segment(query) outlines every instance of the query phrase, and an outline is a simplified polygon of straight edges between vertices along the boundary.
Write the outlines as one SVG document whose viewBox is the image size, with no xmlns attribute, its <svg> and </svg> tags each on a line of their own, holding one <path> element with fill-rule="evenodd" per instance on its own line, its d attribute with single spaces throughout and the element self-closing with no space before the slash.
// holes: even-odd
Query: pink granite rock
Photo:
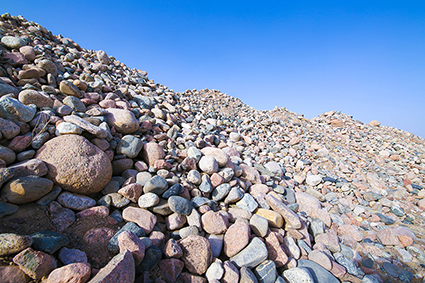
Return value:
<svg viewBox="0 0 425 283">
<path fill-rule="evenodd" d="M 223 250 L 225 254 L 229 257 L 233 256 L 240 252 L 242 249 L 248 245 L 250 238 L 250 228 L 248 223 L 242 221 L 237 223 L 232 224 L 228 229 L 224 237 L 224 243 Z"/>
<path fill-rule="evenodd" d="M 133 257 L 130 251 L 126 250 L 120 253 L 111 259 L 107 265 L 101 269 L 99 271 L 90 281 L 90 283 L 105 283 L 109 282 L 113 283 L 118 282 L 134 282 L 135 278 L 135 265 Z"/>
<path fill-rule="evenodd" d="M 47 278 L 46 283 L 84 283 L 88 281 L 91 275 L 91 269 L 89 263 L 72 263 L 56 269 L 51 272 Z"/>
<path fill-rule="evenodd" d="M 229 223 L 226 217 L 219 213 L 218 212 L 208 211 L 207 213 L 203 214 L 201 218 L 202 224 L 203 229 L 208 233 L 211 234 L 215 234 L 217 235 L 226 232 L 227 228 L 229 225 Z"/>
<path fill-rule="evenodd" d="M 132 232 L 126 231 L 123 232 L 118 235 L 118 244 L 120 249 L 120 253 L 122 253 L 126 250 L 129 250 L 133 256 L 134 260 L 136 266 L 140 264 L 143 260 L 145 253 L 145 247 L 143 243 L 137 236 L 137 235 Z"/>
<path fill-rule="evenodd" d="M 18 254 L 13 258 L 13 262 L 19 266 L 21 270 L 27 274 L 27 275 L 33 279 L 39 280 L 43 277 L 48 275 L 52 270 L 56 268 L 56 264 L 55 259 L 51 256 L 47 254 L 40 251 L 35 251 L 31 248 L 27 248 Z"/>
<path fill-rule="evenodd" d="M 200 275 L 204 274 L 210 265 L 212 261 L 212 252 L 210 242 L 205 238 L 201 236 L 195 235 L 191 235 L 179 241 L 179 243 L 183 251 L 183 255 L 181 259 L 184 263 L 188 271 L 194 274 Z"/>
<path fill-rule="evenodd" d="M 132 207 L 128 207 L 123 210 L 123 211 L 122 215 L 123 219 L 130 222 L 134 222 L 140 226 L 145 232 L 146 235 L 150 234 L 157 221 L 157 219 L 155 215 L 147 210 L 140 208 Z"/>
</svg>

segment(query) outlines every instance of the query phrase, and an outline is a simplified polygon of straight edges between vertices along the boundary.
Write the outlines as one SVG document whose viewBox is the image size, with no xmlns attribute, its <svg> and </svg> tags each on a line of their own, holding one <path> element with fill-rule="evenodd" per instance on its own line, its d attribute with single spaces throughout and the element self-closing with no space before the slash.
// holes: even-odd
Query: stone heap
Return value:
<svg viewBox="0 0 425 283">
<path fill-rule="evenodd" d="M 424 241 L 424 209 L 425 141 L 413 134 L 385 126 L 376 121 L 365 124 L 339 112 L 327 112 L 311 120 L 280 107 L 270 111 L 258 111 L 217 90 L 189 90 L 179 93 L 148 79 L 146 72 L 129 68 L 104 52 L 84 49 L 70 39 L 54 35 L 45 28 L 20 16 L 4 14 L 0 20 L 0 282 L 220 282 L 224 283 L 327 282 L 422 282 L 425 264 Z"/>
</svg>

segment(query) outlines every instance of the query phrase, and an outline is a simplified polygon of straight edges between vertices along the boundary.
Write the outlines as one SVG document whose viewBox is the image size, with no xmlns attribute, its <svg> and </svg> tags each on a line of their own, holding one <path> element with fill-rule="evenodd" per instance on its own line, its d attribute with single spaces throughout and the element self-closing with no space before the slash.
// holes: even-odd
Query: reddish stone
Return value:
<svg viewBox="0 0 425 283">
<path fill-rule="evenodd" d="M 123 210 L 123 211 L 122 215 L 123 219 L 127 221 L 134 222 L 140 226 L 145 232 L 146 235 L 149 235 L 152 230 L 156 224 L 157 220 L 156 216 L 147 210 L 140 208 L 132 207 L 128 207 Z"/>
<path fill-rule="evenodd" d="M 137 183 L 134 183 L 130 184 L 121 188 L 118 192 L 119 193 L 131 201 L 137 203 L 139 198 L 143 193 L 143 187 L 141 184 Z"/>
<path fill-rule="evenodd" d="M 233 224 L 229 227 L 224 237 L 224 243 L 223 250 L 225 254 L 229 257 L 233 256 L 240 252 L 242 249 L 248 245 L 250 238 L 250 229 L 249 224 L 241 221 Z"/>
<path fill-rule="evenodd" d="M 133 256 L 134 260 L 136 266 L 140 264 L 143 260 L 145 253 L 145 247 L 143 243 L 137 236 L 137 235 L 132 232 L 126 231 L 123 232 L 118 235 L 118 242 L 120 250 L 120 253 L 122 253 L 126 250 L 129 250 Z"/>
<path fill-rule="evenodd" d="M 158 144 L 154 142 L 145 143 L 142 149 L 141 154 L 141 155 L 144 161 L 150 166 L 154 166 L 156 160 L 163 159 L 164 159 L 165 155 L 165 153 L 162 147 Z"/>
<path fill-rule="evenodd" d="M 177 259 L 164 259 L 166 260 L 161 260 L 158 265 L 159 268 L 161 272 L 161 276 L 163 280 L 167 283 L 174 283 L 179 276 L 182 271 L 184 266 L 183 262 Z"/>
<path fill-rule="evenodd" d="M 198 276 L 188 273 L 181 273 L 176 282 L 177 283 L 207 283 L 207 280 L 204 278 L 200 276 Z"/>
<path fill-rule="evenodd" d="M 91 275 L 91 269 L 89 263 L 72 263 L 56 269 L 51 272 L 47 278 L 46 283 L 84 283 L 88 281 Z"/>
<path fill-rule="evenodd" d="M 164 253 L 165 257 L 172 258 L 180 258 L 183 254 L 183 252 L 178 242 L 172 238 L 170 238 L 166 243 L 164 249 Z"/>
<path fill-rule="evenodd" d="M 155 170 L 159 170 L 163 169 L 168 170 L 172 169 L 173 165 L 163 159 L 160 159 L 155 161 L 153 167 Z"/>
<path fill-rule="evenodd" d="M 76 214 L 76 217 L 79 218 L 90 217 L 94 216 L 98 216 L 105 217 L 109 215 L 109 209 L 105 206 L 95 206 L 97 207 L 92 207 L 84 210 Z"/>
<path fill-rule="evenodd" d="M 265 242 L 268 252 L 268 259 L 274 261 L 276 265 L 276 267 L 280 267 L 285 265 L 288 261 L 289 260 L 287 255 L 284 250 L 283 246 L 280 244 L 279 239 L 275 232 L 271 232 L 268 236 L 264 238 Z"/>
<path fill-rule="evenodd" d="M 210 180 L 211 180 L 211 184 L 213 188 L 217 187 L 222 184 L 224 183 L 224 178 L 217 173 L 213 173 Z"/>
<path fill-rule="evenodd" d="M 24 150 L 29 146 L 32 141 L 32 136 L 30 135 L 25 135 L 21 136 L 18 136 L 14 137 L 10 143 L 9 142 L 8 148 L 14 151 L 15 152 L 20 152 Z"/>
<path fill-rule="evenodd" d="M 150 234 L 149 238 L 151 239 L 152 243 L 152 245 L 154 245 L 158 247 L 161 247 L 165 241 L 165 237 L 164 233 L 163 233 L 159 231 L 152 231 Z"/>
<path fill-rule="evenodd" d="M 218 212 L 208 211 L 207 213 L 203 214 L 201 218 L 202 224 L 203 229 L 208 233 L 211 234 L 215 234 L 217 235 L 226 232 L 227 228 L 229 225 L 228 219 Z"/>
<path fill-rule="evenodd" d="M 183 256 L 181 257 L 188 271 L 194 274 L 200 275 L 204 274 L 212 262 L 212 251 L 210 243 L 207 239 L 201 236 L 195 235 L 191 235 L 179 241 L 179 243 L 183 251 Z M 185 282 L 198 282 L 190 280 L 191 281 L 182 281 Z"/>
<path fill-rule="evenodd" d="M 90 283 L 123 282 L 134 282 L 135 278 L 135 265 L 133 257 L 130 251 L 126 250 L 124 252 L 120 253 L 113 258 L 111 260 L 106 266 L 99 270 L 99 271 L 94 278 L 90 280 Z"/>
</svg>

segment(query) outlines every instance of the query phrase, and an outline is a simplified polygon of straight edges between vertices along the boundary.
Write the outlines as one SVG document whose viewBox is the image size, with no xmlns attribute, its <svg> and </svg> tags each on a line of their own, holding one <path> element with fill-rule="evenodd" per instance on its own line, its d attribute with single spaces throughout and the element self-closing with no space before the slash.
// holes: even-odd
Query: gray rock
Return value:
<svg viewBox="0 0 425 283">
<path fill-rule="evenodd" d="M 3 146 L 0 145 L 0 159 L 4 160 L 6 163 L 6 165 L 8 165 L 14 162 L 16 158 L 16 155 L 14 151 L 13 151 L 7 147 Z"/>
<path fill-rule="evenodd" d="M 193 207 L 192 202 L 182 197 L 178 196 L 172 196 L 168 198 L 168 203 L 170 208 L 173 212 L 178 213 L 183 215 L 187 215 L 191 214 Z"/>
<path fill-rule="evenodd" d="M 61 248 L 69 244 L 69 239 L 65 236 L 61 234 L 51 231 L 41 231 L 35 233 L 31 235 L 33 242 L 32 247 L 36 250 L 42 251 L 47 253 L 52 254 L 59 250 Z"/>
<path fill-rule="evenodd" d="M 315 281 L 307 268 L 294 267 L 289 269 L 285 270 L 282 275 L 289 283 L 317 283 L 320 281 Z"/>
<path fill-rule="evenodd" d="M 116 149 L 117 154 L 122 154 L 128 157 L 129 158 L 133 158 L 137 157 L 143 146 L 143 142 L 138 138 L 132 135 L 126 135 L 122 137 L 122 138 L 119 142 Z"/>
<path fill-rule="evenodd" d="M 78 98 L 73 96 L 68 96 L 63 99 L 63 104 L 64 104 L 70 107 L 75 111 L 80 112 L 86 112 L 86 107 L 82 101 Z"/>
<path fill-rule="evenodd" d="M 251 212 L 255 211 L 256 208 L 257 210 L 258 204 L 255 200 L 250 194 L 246 193 L 245 193 L 242 199 L 235 204 L 239 207 L 239 208 L 247 210 Z"/>
<path fill-rule="evenodd" d="M 256 267 L 253 272 L 257 278 L 259 283 L 274 283 L 276 279 L 277 273 L 276 267 L 275 263 L 271 260 L 266 260 Z"/>
<path fill-rule="evenodd" d="M 146 182 L 143 189 L 144 193 L 146 193 L 151 192 L 156 194 L 159 196 L 163 194 L 168 188 L 168 184 L 165 178 L 164 178 L 160 176 L 156 175 Z"/>
<path fill-rule="evenodd" d="M 26 45 L 26 43 L 24 39 L 20 37 L 16 36 L 5 36 L 1 38 L 1 43 L 5 46 L 10 49 L 18 49 L 21 47 Z"/>
<path fill-rule="evenodd" d="M 162 198 L 168 199 L 168 198 L 172 196 L 176 196 L 183 192 L 183 187 L 179 184 L 174 184 L 162 194 Z"/>
<path fill-rule="evenodd" d="M 160 199 L 156 194 L 152 193 L 148 192 L 150 193 L 143 194 L 143 195 L 139 197 L 138 202 L 139 207 L 143 208 L 147 208 L 152 207 L 158 204 L 160 200 Z"/>
<path fill-rule="evenodd" d="M 189 147 L 187 151 L 188 157 L 190 157 L 196 160 L 196 162 L 199 162 L 201 158 L 202 154 L 196 147 L 192 146 L 190 147 Z"/>
<path fill-rule="evenodd" d="M 96 205 L 96 201 L 93 199 L 89 197 L 81 195 L 74 194 L 67 192 L 63 192 L 65 193 L 60 194 L 57 200 L 62 206 L 67 208 L 79 211 L 81 211 L 94 206 Z"/>
<path fill-rule="evenodd" d="M 341 265 L 345 267 L 348 273 L 354 275 L 354 276 L 358 276 L 359 274 L 356 266 L 353 261 L 344 256 L 339 256 L 341 257 L 336 258 L 336 261 Z"/>
<path fill-rule="evenodd" d="M 27 106 L 18 100 L 10 97 L 4 96 L 0 98 L 0 117 L 1 117 L 14 122 L 24 122 L 26 123 L 31 121 L 34 117 L 36 113 L 36 105 L 31 105 Z"/>
<path fill-rule="evenodd" d="M 240 269 L 240 279 L 239 283 L 258 283 L 258 281 L 254 273 L 248 267 L 244 266 Z"/>
<path fill-rule="evenodd" d="M 223 247 L 224 239 L 223 240 L 223 235 L 208 235 L 207 239 L 210 242 L 213 255 L 213 257 L 218 257 L 221 253 Z"/>
<path fill-rule="evenodd" d="M 382 267 L 384 271 L 385 271 L 390 275 L 393 277 L 398 278 L 403 281 L 406 282 L 410 282 L 414 277 L 412 273 L 397 266 L 391 263 L 387 262 L 385 262 Z"/>
<path fill-rule="evenodd" d="M 18 211 L 19 207 L 18 205 L 14 205 L 14 204 L 7 203 L 0 201 L 0 219 L 5 216 L 13 214 Z"/>
<path fill-rule="evenodd" d="M 59 186 L 54 186 L 52 190 L 47 194 L 38 200 L 37 199 L 36 204 L 43 206 L 44 206 L 55 200 L 58 197 L 62 190 Z"/>
<path fill-rule="evenodd" d="M 267 259 L 268 253 L 266 246 L 259 238 L 255 237 L 251 241 L 244 249 L 234 256 L 229 259 L 239 268 L 245 266 L 250 268 L 258 266 L 262 262 Z"/>
<path fill-rule="evenodd" d="M 225 197 L 224 203 L 228 204 L 237 202 L 238 201 L 244 197 L 244 192 L 238 187 L 232 187 L 229 193 L 226 198 Z"/>
<path fill-rule="evenodd" d="M 312 218 L 310 221 L 310 228 L 312 233 L 314 237 L 325 232 L 325 225 L 323 221 L 317 218 Z"/>
<path fill-rule="evenodd" d="M 214 282 L 216 279 L 217 281 L 221 279 L 224 273 L 224 269 L 221 263 L 219 262 L 213 262 L 208 268 L 206 272 L 205 277 L 207 278 L 208 282 Z"/>
<path fill-rule="evenodd" d="M 213 188 L 211 184 L 211 183 L 210 179 L 208 175 L 203 175 L 202 177 L 202 181 L 200 185 L 199 184 L 199 188 L 202 192 L 206 193 L 208 193 L 212 192 Z"/>
<path fill-rule="evenodd" d="M 312 261 L 304 259 L 300 259 L 299 261 L 298 259 L 298 267 L 301 267 L 307 269 L 313 278 L 315 283 L 316 282 L 338 283 L 341 282 L 331 273 L 318 264 Z"/>
<path fill-rule="evenodd" d="M 19 90 L 16 88 L 10 85 L 5 83 L 2 81 L 0 81 L 0 97 L 7 94 L 13 94 L 17 96 L 19 94 Z"/>
<path fill-rule="evenodd" d="M 249 222 L 250 227 L 253 232 L 259 237 L 265 237 L 267 233 L 268 229 L 268 220 L 265 218 L 256 214 L 253 214 Z"/>
<path fill-rule="evenodd" d="M 226 183 L 224 183 L 215 188 L 212 192 L 212 200 L 216 201 L 220 201 L 221 200 L 227 196 L 231 189 L 231 188 L 230 184 Z"/>
</svg>

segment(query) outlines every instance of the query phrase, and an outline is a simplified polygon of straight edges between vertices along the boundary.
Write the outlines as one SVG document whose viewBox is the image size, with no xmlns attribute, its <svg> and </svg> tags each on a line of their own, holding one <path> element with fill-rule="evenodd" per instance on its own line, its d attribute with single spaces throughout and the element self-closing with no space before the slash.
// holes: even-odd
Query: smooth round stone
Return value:
<svg viewBox="0 0 425 283">
<path fill-rule="evenodd" d="M 296 267 L 285 270 L 282 275 L 289 283 L 315 283 L 315 282 L 312 276 L 308 270 L 309 269 L 303 268 Z"/>
<path fill-rule="evenodd" d="M 101 193 L 105 195 L 112 193 L 117 193 L 119 191 L 120 187 L 120 185 L 118 181 L 112 180 L 108 182 L 102 190 Z"/>
<path fill-rule="evenodd" d="M 42 197 L 51 191 L 53 187 L 53 183 L 50 179 L 43 178 L 36 176 L 29 176 L 25 177 L 19 177 L 8 183 L 3 187 L 1 194 L 2 197 L 7 200 L 11 203 L 18 204 L 22 204 L 34 201 Z"/>
<path fill-rule="evenodd" d="M 138 202 L 139 207 L 144 208 L 149 208 L 154 206 L 158 204 L 160 200 L 160 199 L 156 194 L 152 193 L 149 192 L 139 197 Z"/>
<path fill-rule="evenodd" d="M 396 216 L 401 217 L 405 215 L 405 212 L 401 207 L 397 206 L 392 206 L 391 208 L 391 212 L 396 215 Z"/>
<path fill-rule="evenodd" d="M 41 231 L 35 233 L 31 235 L 33 242 L 32 247 L 37 250 L 52 254 L 61 248 L 69 244 L 69 239 L 65 236 L 61 234 L 51 231 Z"/>
<path fill-rule="evenodd" d="M 62 206 L 71 209 L 81 211 L 94 206 L 96 205 L 96 201 L 93 199 L 85 196 L 73 194 L 72 193 L 64 192 L 64 193 L 60 194 L 57 200 Z"/>
<path fill-rule="evenodd" d="M 55 200 L 56 200 L 57 196 L 58 197 L 62 190 L 59 186 L 55 186 L 50 192 L 35 202 L 39 205 L 44 206 Z"/>
<path fill-rule="evenodd" d="M 60 82 L 59 88 L 62 93 L 68 96 L 73 96 L 77 98 L 81 97 L 81 95 L 80 91 L 73 83 L 66 80 L 64 80 Z"/>
<path fill-rule="evenodd" d="M 234 203 L 240 200 L 244 197 L 244 192 L 238 187 L 232 187 L 230 191 L 224 201 L 227 205 L 228 204 Z"/>
<path fill-rule="evenodd" d="M 122 137 L 122 138 L 119 142 L 116 149 L 117 154 L 121 154 L 126 156 L 129 158 L 133 158 L 137 157 L 143 146 L 143 145 L 142 141 L 138 138 L 132 135 L 126 135 Z"/>
<path fill-rule="evenodd" d="M 168 204 L 170 208 L 173 212 L 178 213 L 184 215 L 189 215 L 192 211 L 193 207 L 192 203 L 188 200 L 182 197 L 178 196 L 172 196 L 168 198 Z"/>
<path fill-rule="evenodd" d="M 14 205 L 14 204 L 7 203 L 0 201 L 0 219 L 5 216 L 13 214 L 18 211 L 19 207 L 18 205 Z"/>
<path fill-rule="evenodd" d="M 321 282 L 338 283 L 340 282 L 333 274 L 328 271 L 318 264 L 312 261 L 304 259 L 300 259 L 299 261 L 298 259 L 298 267 L 307 267 L 311 275 L 314 280 L 313 282 Z"/>
<path fill-rule="evenodd" d="M 256 267 L 253 272 L 257 278 L 259 283 L 262 283 L 275 282 L 277 273 L 276 268 L 276 264 L 271 260 L 266 260 Z"/>
<path fill-rule="evenodd" d="M 1 38 L 1 43 L 3 43 L 7 48 L 12 49 L 18 49 L 21 47 L 26 45 L 26 43 L 24 39 L 20 37 L 16 36 L 5 36 Z"/>
<path fill-rule="evenodd" d="M 4 160 L 6 163 L 6 165 L 8 165 L 14 162 L 16 158 L 16 156 L 15 152 L 8 148 L 0 145 L 0 159 Z"/>
<path fill-rule="evenodd" d="M 211 175 L 212 174 L 217 172 L 219 167 L 217 162 L 215 158 L 211 156 L 203 156 L 200 160 L 198 164 L 199 168 L 204 172 Z"/>
<path fill-rule="evenodd" d="M 56 110 L 60 117 L 61 116 L 70 115 L 72 112 L 73 111 L 72 108 L 67 105 L 63 105 L 59 107 Z"/>
<path fill-rule="evenodd" d="M 401 268 L 391 263 L 387 262 L 385 262 L 382 267 L 387 273 L 393 277 L 398 278 L 405 282 L 408 282 L 414 278 L 413 274 L 412 273 Z"/>
<path fill-rule="evenodd" d="M 46 107 L 53 108 L 53 100 L 48 96 L 40 92 L 34 90 L 28 89 L 20 92 L 18 98 L 22 103 L 26 105 L 33 104 L 37 106 L 39 108 Z M 37 70 L 32 70 L 35 71 L 37 74 Z"/>
<path fill-rule="evenodd" d="M 183 191 L 183 187 L 179 184 L 174 184 L 166 191 L 162 194 L 162 198 L 168 199 L 169 197 L 178 195 Z"/>
<path fill-rule="evenodd" d="M 129 204 L 130 202 L 131 201 L 118 193 L 111 193 L 104 196 L 99 200 L 97 202 L 98 205 L 104 205 L 108 207 L 112 205 L 112 206 L 117 208 L 121 208 Z"/>
<path fill-rule="evenodd" d="M 31 159 L 33 158 L 35 154 L 35 150 L 26 150 L 28 151 L 21 152 L 17 154 L 16 159 L 18 162 Z"/>
<path fill-rule="evenodd" d="M 199 185 L 201 182 L 202 181 L 200 173 L 196 170 L 191 170 L 187 175 L 187 180 L 191 183 L 197 185 Z"/>
<path fill-rule="evenodd" d="M 258 203 L 255 200 L 250 194 L 246 193 L 245 193 L 242 199 L 235 204 L 239 207 L 239 208 L 247 210 L 251 212 L 252 212 L 258 207 Z"/>
<path fill-rule="evenodd" d="M 158 195 L 162 195 L 168 188 L 168 184 L 165 178 L 164 178 L 160 176 L 156 175 L 146 182 L 143 189 L 144 193 L 148 193 L 149 192 L 154 193 Z M 140 174 L 139 172 L 138 176 Z"/>
<path fill-rule="evenodd" d="M 229 193 L 231 189 L 231 188 L 230 184 L 226 183 L 224 183 L 215 188 L 212 192 L 212 200 L 217 201 L 219 201 L 226 197 Z"/>
<path fill-rule="evenodd" d="M 358 276 L 359 275 L 357 267 L 352 260 L 351 260 L 344 256 L 339 256 L 341 257 L 336 258 L 336 261 L 345 268 L 348 273 L 354 275 L 354 276 Z"/>
<path fill-rule="evenodd" d="M 205 275 L 208 281 L 208 282 L 212 282 L 215 280 L 220 280 L 222 277 L 224 273 L 224 270 L 222 264 L 219 262 L 213 262 L 208 268 Z"/>
<path fill-rule="evenodd" d="M 12 254 L 20 252 L 25 249 L 31 246 L 33 242 L 32 238 L 29 236 L 23 236 L 12 233 L 2 233 L 4 234 L 0 234 L 0 256 L 3 256 Z"/>
<path fill-rule="evenodd" d="M 213 253 L 213 257 L 218 257 L 221 253 L 223 247 L 224 239 L 223 235 L 217 235 L 209 234 L 207 238 L 211 245 L 212 253 Z"/>
</svg>

